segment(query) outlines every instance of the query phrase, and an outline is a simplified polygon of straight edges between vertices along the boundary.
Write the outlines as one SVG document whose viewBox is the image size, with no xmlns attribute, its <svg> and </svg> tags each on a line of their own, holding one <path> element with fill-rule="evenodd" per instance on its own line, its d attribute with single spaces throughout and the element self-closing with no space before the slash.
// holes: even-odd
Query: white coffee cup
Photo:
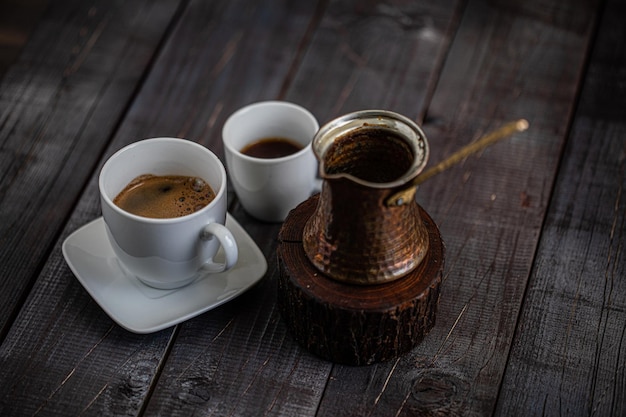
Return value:
<svg viewBox="0 0 626 417">
<path fill-rule="evenodd" d="M 225 226 L 227 207 L 227 181 L 225 169 L 218 157 L 205 147 L 189 140 L 174 138 L 156 138 L 138 141 L 123 148 L 109 158 L 100 172 L 99 183 L 102 212 L 110 242 L 122 266 L 144 283 L 155 288 L 170 289 L 186 285 L 202 274 L 221 272 L 235 266 L 238 256 L 238 248 L 233 236 Z M 118 207 L 113 201 L 132 179 L 144 174 L 196 176 L 207 181 L 215 193 L 215 198 L 205 207 L 191 214 L 179 217 L 161 219 L 144 217 L 132 214 Z M 225 263 L 217 263 L 212 260 L 221 245 L 225 254 Z"/>
<path fill-rule="evenodd" d="M 227 170 L 235 191 L 244 209 L 250 214 L 260 220 L 271 222 L 282 222 L 290 210 L 319 190 L 321 182 L 318 178 L 318 163 L 311 149 L 311 142 L 319 127 L 317 120 L 308 110 L 298 105 L 283 101 L 264 101 L 248 105 L 234 112 L 225 122 L 222 132 Z M 256 141 L 272 137 L 288 138 L 304 147 L 297 152 L 287 156 L 269 159 L 252 157 L 241 153 L 242 148 Z"/>
</svg>

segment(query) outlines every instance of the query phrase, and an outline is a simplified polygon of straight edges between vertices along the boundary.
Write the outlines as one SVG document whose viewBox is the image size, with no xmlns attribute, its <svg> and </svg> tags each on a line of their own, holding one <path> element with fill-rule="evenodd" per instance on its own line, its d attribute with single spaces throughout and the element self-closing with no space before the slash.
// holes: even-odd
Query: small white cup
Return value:
<svg viewBox="0 0 626 417">
<path fill-rule="evenodd" d="M 136 142 L 123 148 L 110 157 L 100 172 L 99 183 L 102 211 L 108 237 L 116 255 L 124 268 L 148 286 L 164 289 L 170 289 L 183 286 L 195 280 L 200 274 L 221 272 L 235 266 L 238 256 L 238 248 L 233 236 L 225 226 L 227 207 L 227 181 L 225 169 L 218 157 L 205 147 L 189 140 L 174 138 L 154 138 Z M 132 214 L 118 207 L 113 201 L 116 196 L 133 179 L 143 174 L 196 176 L 206 180 L 216 194 L 214 200 L 200 210 L 186 216 L 162 219 L 148 218 Z M 226 263 L 216 263 L 212 260 L 221 245 L 224 250 Z"/>
<path fill-rule="evenodd" d="M 234 112 L 226 121 L 223 127 L 222 136 L 225 152 L 226 164 L 233 187 L 244 209 L 250 214 L 260 220 L 271 222 L 282 222 L 290 210 L 319 190 L 321 182 L 318 178 L 318 163 L 311 149 L 311 142 L 319 127 L 317 120 L 307 109 L 292 103 L 281 101 L 264 101 L 248 105 Z M 269 137 L 278 137 L 287 138 L 300 144 L 304 148 L 293 154 L 282 157 L 269 159 L 252 157 L 241 153 L 242 148 L 261 139 Z"/>
</svg>

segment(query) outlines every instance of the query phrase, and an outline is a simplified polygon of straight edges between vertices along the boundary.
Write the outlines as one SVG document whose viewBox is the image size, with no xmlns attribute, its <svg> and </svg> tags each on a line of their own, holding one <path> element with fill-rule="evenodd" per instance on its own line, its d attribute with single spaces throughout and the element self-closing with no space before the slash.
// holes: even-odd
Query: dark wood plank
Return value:
<svg viewBox="0 0 626 417">
<path fill-rule="evenodd" d="M 54 243 L 73 206 L 142 78 L 177 7 L 176 1 L 116 3 L 106 1 L 87 4 L 80 2 L 55 2 L 49 7 L 17 61 L 3 79 L 0 88 L 0 244 L 3 249 L 0 259 L 1 270 L 0 279 L 0 337 L 4 334 Z"/>
<path fill-rule="evenodd" d="M 299 97 L 284 96 L 286 86 L 319 18 L 318 13 L 323 10 L 323 3 L 274 0 L 262 3 L 241 1 L 193 2 L 184 17 L 181 26 L 173 35 L 153 73 L 146 83 L 146 88 L 129 114 L 129 121 L 137 118 L 141 127 L 157 134 L 172 134 L 198 140 L 222 157 L 221 127 L 227 116 L 238 108 L 253 101 L 283 98 L 299 103 Z M 275 247 L 279 224 L 261 223 L 248 216 L 236 203 L 230 210 L 261 248 L 269 263 L 268 272 L 261 282 L 243 296 L 217 309 L 181 324 L 176 335 L 176 341 L 168 357 L 146 410 L 147 414 L 183 416 L 199 413 L 226 415 L 255 415 L 265 413 L 276 415 L 310 415 L 314 414 L 331 366 L 310 356 L 289 339 L 275 307 Z M 182 83 L 180 74 L 190 74 Z"/>
<path fill-rule="evenodd" d="M 100 214 L 94 174 L 38 279 L 27 301 L 0 350 L 0 414 L 109 414 L 322 415 L 492 414 L 568 125 L 593 24 L 596 4 L 576 5 L 535 1 L 513 6 L 507 2 L 469 1 L 448 55 L 449 29 L 456 30 L 457 3 L 433 2 L 428 4 L 332 2 L 323 16 L 325 1 L 319 7 L 294 1 L 287 4 L 277 1 L 261 5 L 241 2 L 192 2 L 120 126 L 105 156 L 127 143 L 146 136 L 173 135 L 196 139 L 221 154 L 220 125 L 231 111 L 250 101 L 280 97 L 306 104 L 322 121 L 348 111 L 370 107 L 384 107 L 420 119 L 428 107 L 426 129 L 431 138 L 432 160 L 437 162 L 478 132 L 520 115 L 531 120 L 532 130 L 506 144 L 497 146 L 421 186 L 419 201 L 440 225 L 449 256 L 437 325 L 422 346 L 395 362 L 360 368 L 336 366 L 312 356 L 291 340 L 275 308 L 276 263 L 273 257 L 278 226 L 253 221 L 235 204 L 231 210 L 256 240 L 270 261 L 269 273 L 255 288 L 233 302 L 178 326 L 152 335 L 135 336 L 114 325 L 76 282 L 60 255 L 59 244 L 68 233 Z M 92 117 L 107 117 L 106 109 L 95 109 Z M 91 170 L 100 156 L 94 155 Z"/>
<path fill-rule="evenodd" d="M 380 108 L 397 112 L 420 121 L 437 81 L 448 46 L 457 24 L 462 2 L 455 0 L 420 2 L 401 1 L 393 2 L 374 1 L 357 3 L 349 0 L 330 1 L 327 13 L 314 37 L 312 47 L 307 51 L 302 65 L 296 74 L 287 97 L 297 97 L 316 114 L 321 124 L 341 115 L 352 111 Z"/>
<path fill-rule="evenodd" d="M 431 161 L 437 162 L 488 129 L 493 129 L 510 120 L 525 117 L 530 120 L 531 130 L 491 148 L 423 184 L 418 192 L 418 201 L 439 225 L 447 249 L 446 270 L 435 326 L 423 343 L 410 354 L 394 362 L 357 370 L 335 366 L 320 408 L 321 415 L 491 415 L 494 411 L 499 389 L 547 206 L 584 66 L 588 42 L 592 36 L 597 5 L 531 1 L 515 6 L 508 2 L 468 1 L 426 115 L 425 128 L 431 144 Z"/>
<path fill-rule="evenodd" d="M 273 306 L 275 287 L 266 279 L 243 298 L 189 322 L 177 332 L 174 327 L 152 335 L 139 336 L 120 330 L 96 305 L 76 281 L 60 255 L 59 244 L 66 235 L 100 214 L 95 170 L 79 203 L 2 348 L 0 382 L 3 387 L 2 410 L 5 414 L 18 413 L 26 403 L 26 410 L 77 414 L 139 414 L 157 376 L 162 367 L 161 385 L 156 386 L 148 413 L 184 414 L 218 403 L 217 408 L 237 406 L 254 410 L 263 409 L 288 410 L 298 407 L 314 412 L 330 367 L 302 353 L 294 342 L 283 346 L 285 335 Z M 221 154 L 221 123 L 230 112 L 251 101 L 278 97 L 307 36 L 309 23 L 316 20 L 316 5 L 293 2 L 284 10 L 282 1 L 263 5 L 244 1 L 198 2 L 190 4 L 154 66 L 141 91 L 129 107 L 104 158 L 125 144 L 148 136 L 169 135 L 191 137 Z M 235 213 L 247 227 L 269 258 L 272 253 L 279 225 L 256 223 L 236 208 Z M 302 383 L 308 376 L 312 389 L 302 391 Z M 175 348 L 167 356 L 168 342 L 176 340 Z M 280 361 L 280 365 L 267 366 L 270 357 Z M 225 349 L 222 341 L 232 337 L 234 342 Z M 275 400 L 282 396 L 292 399 L 284 404 Z M 213 402 L 204 402 L 206 391 Z M 271 384 L 260 382 L 266 378 L 273 380 Z M 260 374 L 265 368 L 269 373 L 265 377 Z M 219 391 L 209 381 L 219 384 Z"/>
<path fill-rule="evenodd" d="M 164 333 L 142 338 L 127 333 L 113 324 L 76 281 L 62 259 L 58 238 L 74 205 L 149 66 L 164 34 L 177 12 L 178 1 L 123 2 L 51 2 L 18 59 L 2 80 L 0 114 L 0 245 L 2 249 L 0 283 L 0 318 L 3 340 L 0 353 L 0 415 L 47 414 L 97 414 L 106 409 L 113 414 L 138 413 L 151 380 L 145 369 L 156 369 L 170 334 Z M 80 222 L 69 224 L 68 232 L 96 216 L 99 211 L 96 197 L 76 215 Z M 35 281 L 46 259 L 51 262 L 43 269 L 42 279 Z M 115 358 L 109 353 L 119 348 L 126 353 Z M 140 346 L 152 346 L 150 351 Z"/>
<path fill-rule="evenodd" d="M 245 52 L 261 38 L 279 36 L 273 46 L 282 45 L 277 54 L 284 54 L 292 48 L 292 60 L 302 59 L 294 68 L 269 63 L 255 56 L 246 58 L 235 51 L 232 68 L 213 82 L 214 88 L 222 90 L 220 83 L 238 79 L 240 85 L 229 88 L 231 102 L 224 97 L 213 110 L 224 109 L 215 117 L 217 130 L 206 132 L 210 146 L 217 150 L 221 122 L 232 110 L 250 100 L 280 97 L 306 105 L 321 121 L 351 107 L 392 106 L 400 110 L 405 102 L 411 103 L 405 110 L 424 99 L 431 79 L 430 72 L 438 70 L 437 57 L 442 56 L 447 42 L 445 32 L 454 14 L 454 9 L 435 1 L 420 6 L 402 5 L 389 11 L 384 4 L 364 7 L 357 1 L 332 2 L 326 12 L 293 1 L 292 8 L 309 11 L 291 12 L 288 20 L 280 11 L 267 22 L 251 20 L 241 36 L 240 46 Z M 275 256 L 276 240 L 280 225 L 259 223 L 234 206 L 232 212 L 260 246 L 268 258 L 269 269 L 265 278 L 249 293 L 221 308 L 182 324 L 147 410 L 147 414 L 184 415 L 199 413 L 229 415 L 315 415 L 333 364 L 319 359 L 300 347 L 288 333 L 276 308 L 276 284 L 278 273 Z M 410 54 L 379 68 L 376 59 L 371 66 L 354 66 L 354 51 L 366 55 L 390 45 L 398 55 L 401 50 L 422 51 L 422 55 Z M 410 82 L 417 86 L 413 91 L 395 86 L 392 93 L 386 83 L 397 83 L 395 76 L 408 68 L 425 76 Z M 272 71 L 283 70 L 284 83 L 258 84 L 257 77 L 269 64 Z M 362 17 L 357 37 L 352 31 L 345 33 L 344 21 L 354 10 Z M 405 28 L 397 21 L 408 12 L 416 26 Z M 425 27 L 441 34 L 435 39 L 419 35 Z M 272 7 L 272 3 L 252 9 L 263 17 Z M 297 31 L 306 27 L 305 16 L 311 21 L 313 35 Z M 274 31 L 288 22 L 292 35 Z M 377 76 L 381 81 L 373 87 L 369 81 Z M 223 24 L 232 28 L 234 23 L 227 19 Z M 336 108 L 329 108 L 328 99 L 335 103 Z M 191 122 L 191 129 L 202 126 Z M 317 28 L 318 15 L 324 12 Z M 254 72 L 248 73 L 249 66 L 256 68 Z M 294 14 L 302 17 L 293 22 Z M 363 88 L 368 88 L 368 94 L 363 94 Z M 309 35 L 311 44 L 306 44 Z"/>
<path fill-rule="evenodd" d="M 16 61 L 32 30 L 38 22 L 43 12 L 48 4 L 48 0 L 4 0 L 0 5 L 0 79 L 11 65 Z"/>
<path fill-rule="evenodd" d="M 497 415 L 504 416 L 573 415 L 626 416 L 626 338 L 626 193 L 626 73 L 626 32 L 623 22 L 626 17 L 625 3 L 618 1 L 608 1 L 600 23 L 591 61 L 550 206 L 512 351 L 503 383 Z"/>
</svg>

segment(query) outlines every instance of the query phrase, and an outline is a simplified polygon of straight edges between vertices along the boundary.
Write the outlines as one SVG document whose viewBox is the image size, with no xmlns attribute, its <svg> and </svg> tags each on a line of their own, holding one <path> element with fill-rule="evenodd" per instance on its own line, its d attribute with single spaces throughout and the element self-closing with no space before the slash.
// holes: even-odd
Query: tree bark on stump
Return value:
<svg viewBox="0 0 626 417">
<path fill-rule="evenodd" d="M 313 196 L 293 210 L 286 219 L 280 231 L 277 253 L 279 266 L 278 303 L 283 319 L 296 340 L 311 352 L 330 361 L 350 365 L 366 365 L 393 359 L 413 349 L 434 325 L 443 271 L 445 250 L 438 228 L 428 214 L 420 206 L 420 213 L 429 234 L 429 248 L 425 258 L 416 269 L 398 280 L 386 284 L 363 286 L 351 285 L 328 278 L 316 269 L 306 256 L 302 244 L 302 232 L 306 222 L 316 208 L 318 196 Z"/>
</svg>

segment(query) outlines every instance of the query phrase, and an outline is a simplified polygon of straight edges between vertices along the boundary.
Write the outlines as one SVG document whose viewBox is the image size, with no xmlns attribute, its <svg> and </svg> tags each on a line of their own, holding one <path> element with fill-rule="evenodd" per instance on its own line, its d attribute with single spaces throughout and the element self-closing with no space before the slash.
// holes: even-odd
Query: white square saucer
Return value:
<svg viewBox="0 0 626 417">
<path fill-rule="evenodd" d="M 237 264 L 229 270 L 221 273 L 203 276 L 183 287 L 171 290 L 163 290 L 150 287 L 142 283 L 135 277 L 127 274 L 119 264 L 107 237 L 103 218 L 101 217 L 83 226 L 70 235 L 63 243 L 62 250 L 64 257 L 70 268 L 81 284 L 107 314 L 122 327 L 134 333 L 151 333 L 185 321 L 231 300 L 243 293 L 261 279 L 267 271 L 267 261 L 257 245 L 231 215 L 227 214 L 226 225 L 233 235 L 238 245 L 239 255 Z M 215 257 L 219 261 L 223 256 L 221 249 Z"/>
</svg>

